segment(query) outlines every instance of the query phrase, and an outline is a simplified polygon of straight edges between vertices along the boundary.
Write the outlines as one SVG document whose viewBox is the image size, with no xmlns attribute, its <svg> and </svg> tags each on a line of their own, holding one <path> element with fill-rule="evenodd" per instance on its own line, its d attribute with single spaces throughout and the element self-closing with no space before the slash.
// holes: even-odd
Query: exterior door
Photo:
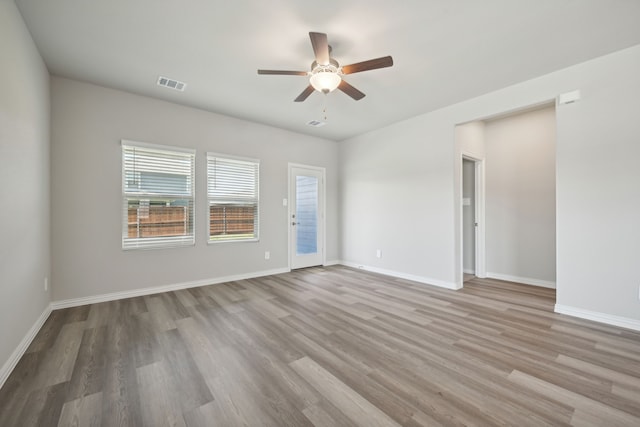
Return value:
<svg viewBox="0 0 640 427">
<path fill-rule="evenodd" d="M 297 269 L 324 264 L 324 178 L 325 172 L 323 168 L 318 168 L 295 165 L 289 165 L 290 187 L 289 232 L 290 238 L 290 269 Z"/>
</svg>

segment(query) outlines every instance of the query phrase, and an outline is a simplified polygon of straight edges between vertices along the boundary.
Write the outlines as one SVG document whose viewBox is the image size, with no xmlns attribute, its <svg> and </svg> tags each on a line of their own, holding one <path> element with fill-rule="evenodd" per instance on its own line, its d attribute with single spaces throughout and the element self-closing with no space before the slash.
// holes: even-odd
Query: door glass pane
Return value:
<svg viewBox="0 0 640 427">
<path fill-rule="evenodd" d="M 298 255 L 311 254 L 317 253 L 317 223 L 318 201 L 318 178 L 311 176 L 296 176 L 296 212 L 297 232 L 296 251 Z"/>
</svg>

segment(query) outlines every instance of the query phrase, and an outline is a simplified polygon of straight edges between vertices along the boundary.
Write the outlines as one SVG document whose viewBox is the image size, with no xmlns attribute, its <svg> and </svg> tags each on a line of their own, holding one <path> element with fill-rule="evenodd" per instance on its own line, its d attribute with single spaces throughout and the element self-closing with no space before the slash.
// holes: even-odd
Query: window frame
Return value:
<svg viewBox="0 0 640 427">
<path fill-rule="evenodd" d="M 127 140 L 122 139 L 121 144 L 121 169 L 122 225 L 121 247 L 123 251 L 161 249 L 195 246 L 196 226 L 196 198 L 195 185 L 196 153 L 195 149 Z M 136 192 L 127 191 L 127 173 L 141 173 L 127 168 L 126 153 L 129 148 L 168 153 L 178 157 L 183 156 L 190 161 L 190 172 L 187 179 L 188 187 L 190 191 L 190 195 L 166 192 L 156 193 L 140 191 Z M 189 209 L 186 218 L 189 222 L 189 234 L 174 236 L 142 237 L 129 238 L 129 227 L 128 218 L 129 202 L 136 199 L 139 203 L 146 202 L 149 209 L 155 203 L 168 199 L 185 200 Z"/>
<path fill-rule="evenodd" d="M 208 215 L 207 240 L 208 244 L 239 243 L 260 241 L 260 219 L 261 215 L 260 200 L 260 159 L 237 156 L 215 152 L 207 152 L 206 161 L 207 197 L 207 217 Z M 223 201 L 225 198 L 219 198 L 211 197 L 210 184 L 210 162 L 214 159 L 219 159 L 224 161 L 253 164 L 255 171 L 254 190 L 255 194 L 253 198 L 239 197 L 230 197 L 226 199 L 226 203 L 220 203 L 216 204 L 214 200 Z M 216 205 L 221 206 L 229 206 L 234 200 L 239 205 L 255 206 L 255 213 L 253 233 L 253 237 L 235 237 L 232 235 L 216 238 L 211 236 L 211 207 Z M 247 204 L 247 200 L 252 201 Z"/>
</svg>

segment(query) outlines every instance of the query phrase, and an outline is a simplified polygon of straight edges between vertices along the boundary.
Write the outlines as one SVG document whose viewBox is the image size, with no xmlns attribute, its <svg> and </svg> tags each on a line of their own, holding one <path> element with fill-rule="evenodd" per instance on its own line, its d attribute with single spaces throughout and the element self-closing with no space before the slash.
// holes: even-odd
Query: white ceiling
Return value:
<svg viewBox="0 0 640 427">
<path fill-rule="evenodd" d="M 325 138 L 340 140 L 640 43 L 640 0 L 324 0 L 315 2 L 300 0 L 15 0 L 51 73 Z M 333 49 L 333 57 L 343 65 L 392 54 L 395 66 L 346 76 L 347 81 L 368 95 L 358 102 L 337 91 L 326 96 L 315 92 L 303 104 L 292 101 L 308 84 L 305 77 L 257 75 L 256 69 L 308 70 L 313 58 L 308 31 L 326 32 Z M 188 83 L 185 93 L 173 91 L 155 85 L 159 74 Z M 305 125 L 312 119 L 323 120 L 326 106 L 328 124 L 317 129 Z"/>
</svg>

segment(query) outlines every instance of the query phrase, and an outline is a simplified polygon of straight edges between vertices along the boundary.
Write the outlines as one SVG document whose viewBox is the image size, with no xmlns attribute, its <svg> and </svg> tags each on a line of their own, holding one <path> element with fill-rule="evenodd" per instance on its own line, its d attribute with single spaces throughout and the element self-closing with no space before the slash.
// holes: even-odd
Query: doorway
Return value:
<svg viewBox="0 0 640 427">
<path fill-rule="evenodd" d="M 476 256 L 475 252 L 476 246 L 476 233 L 477 223 L 475 213 L 475 165 L 473 161 L 469 159 L 463 158 L 462 166 L 463 176 L 462 182 L 463 186 L 462 191 L 463 251 L 463 283 L 474 277 L 476 273 Z"/>
<path fill-rule="evenodd" d="M 324 248 L 325 244 L 325 169 L 311 166 L 289 164 L 289 241 L 290 269 L 296 269 L 314 266 L 323 265 L 325 261 L 325 253 Z"/>
<path fill-rule="evenodd" d="M 462 287 L 467 274 L 474 273 L 477 277 L 504 280 L 531 285 L 555 288 L 556 273 L 555 260 L 555 104 L 540 105 L 456 126 L 457 183 L 456 188 L 458 255 L 457 284 Z"/>
<path fill-rule="evenodd" d="M 482 278 L 486 277 L 484 262 L 484 191 L 484 164 L 483 160 L 462 154 L 462 201 L 461 205 L 462 237 L 462 262 L 463 282 L 475 277 Z"/>
</svg>

